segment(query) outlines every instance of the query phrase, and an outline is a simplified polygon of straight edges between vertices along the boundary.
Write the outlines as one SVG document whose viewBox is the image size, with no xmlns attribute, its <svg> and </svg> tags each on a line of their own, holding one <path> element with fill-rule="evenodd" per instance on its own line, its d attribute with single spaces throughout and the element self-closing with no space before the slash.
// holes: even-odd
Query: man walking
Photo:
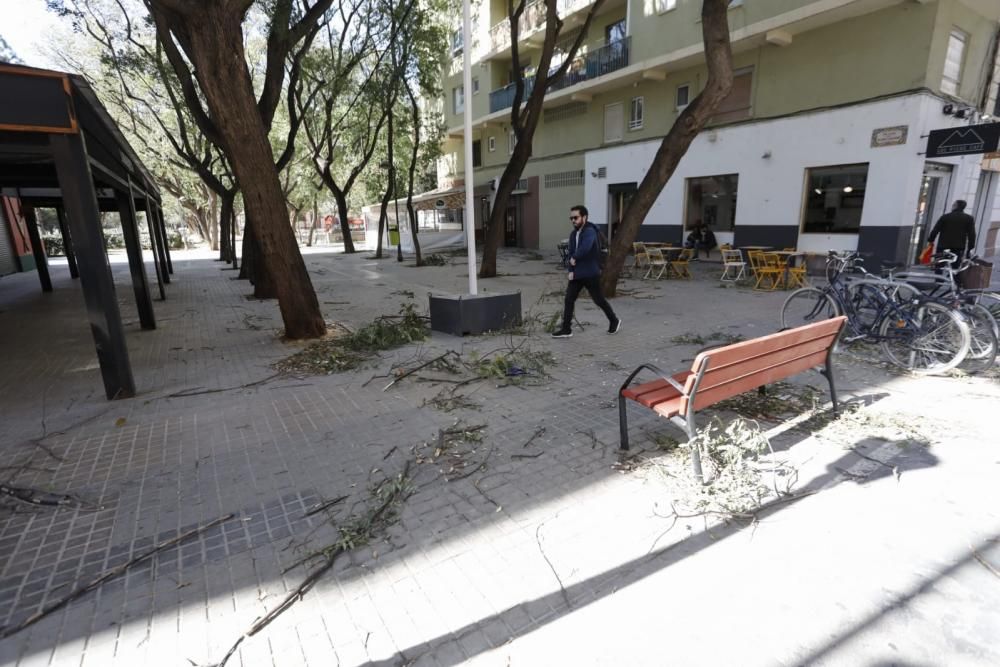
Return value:
<svg viewBox="0 0 1000 667">
<path fill-rule="evenodd" d="M 952 211 L 940 217 L 933 228 L 928 237 L 928 243 L 933 243 L 940 233 L 940 239 L 937 245 L 937 252 L 949 251 L 957 256 L 955 267 L 964 259 L 967 250 L 971 253 L 975 248 L 975 222 L 972 216 L 964 212 L 966 205 L 965 200 L 956 200 L 953 205 Z"/>
<path fill-rule="evenodd" d="M 570 219 L 575 230 L 570 235 L 568 246 L 568 275 L 569 281 L 566 292 L 562 328 L 551 335 L 555 338 L 567 338 L 572 336 L 571 324 L 573 317 L 575 303 L 581 290 L 586 288 L 595 304 L 602 309 L 609 321 L 608 334 L 615 334 L 621 329 L 621 322 L 603 295 L 600 288 L 600 249 L 598 228 L 588 221 L 588 212 L 585 206 L 579 205 L 571 208 Z"/>
</svg>

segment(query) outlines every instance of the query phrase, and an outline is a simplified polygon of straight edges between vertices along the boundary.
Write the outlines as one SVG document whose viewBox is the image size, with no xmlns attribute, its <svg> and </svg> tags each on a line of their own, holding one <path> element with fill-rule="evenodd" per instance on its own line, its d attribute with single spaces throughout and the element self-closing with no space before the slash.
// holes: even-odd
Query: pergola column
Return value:
<svg viewBox="0 0 1000 667">
<path fill-rule="evenodd" d="M 161 211 L 152 200 L 147 199 L 147 217 L 151 222 L 152 228 L 152 232 L 157 235 L 157 243 L 158 253 L 164 284 L 170 284 L 170 274 L 172 271 L 166 246 L 167 242 Z"/>
<path fill-rule="evenodd" d="M 57 217 L 69 268 L 70 274 L 73 279 L 79 278 L 78 268 L 72 242 L 72 238 L 69 232 L 66 220 L 66 216 L 64 208 L 60 206 L 56 208 Z"/>
<path fill-rule="evenodd" d="M 165 225 L 165 219 L 161 208 L 157 205 L 156 210 L 156 217 L 159 223 L 161 236 L 163 240 L 163 250 L 165 257 L 166 265 L 168 274 L 173 274 L 172 260 L 170 252 L 169 239 Z"/>
<path fill-rule="evenodd" d="M 152 212 L 152 203 L 147 194 L 145 201 L 145 217 L 154 261 L 154 265 L 158 286 L 160 296 L 160 300 L 165 300 L 164 279 L 164 275 L 166 271 L 165 267 L 161 264 L 160 255 L 158 248 L 159 244 L 158 236 L 155 232 L 155 227 L 154 218 Z"/>
<path fill-rule="evenodd" d="M 88 318 L 94 339 L 105 390 L 108 400 L 135 396 L 135 386 L 112 275 L 104 244 L 98 204 L 85 145 L 82 134 L 51 134 L 48 139 L 55 158 L 55 166 L 70 229 L 76 247 L 78 264 Z"/>
<path fill-rule="evenodd" d="M 133 289 L 135 295 L 138 312 L 142 328 L 149 330 L 156 328 L 155 317 L 147 281 L 141 245 L 139 238 L 133 194 L 130 183 L 128 192 L 116 190 L 116 197 L 118 205 L 120 219 L 127 251 Z"/>
<path fill-rule="evenodd" d="M 45 250 L 40 235 L 34 207 L 23 205 L 22 212 L 25 219 L 29 237 L 32 246 L 32 250 L 38 275 L 43 292 L 51 292 L 53 291 Z"/>
</svg>

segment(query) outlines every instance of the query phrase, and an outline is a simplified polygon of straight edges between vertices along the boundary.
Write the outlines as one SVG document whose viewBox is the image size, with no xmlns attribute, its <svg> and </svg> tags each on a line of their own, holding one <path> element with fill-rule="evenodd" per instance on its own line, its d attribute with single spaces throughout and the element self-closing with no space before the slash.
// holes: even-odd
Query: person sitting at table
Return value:
<svg viewBox="0 0 1000 667">
<path fill-rule="evenodd" d="M 692 261 L 699 261 L 699 251 L 704 249 L 707 259 L 710 255 L 710 251 L 718 245 L 713 232 L 699 220 L 696 222 L 692 231 L 688 236 L 685 243 L 685 247 L 694 250 Z"/>
</svg>

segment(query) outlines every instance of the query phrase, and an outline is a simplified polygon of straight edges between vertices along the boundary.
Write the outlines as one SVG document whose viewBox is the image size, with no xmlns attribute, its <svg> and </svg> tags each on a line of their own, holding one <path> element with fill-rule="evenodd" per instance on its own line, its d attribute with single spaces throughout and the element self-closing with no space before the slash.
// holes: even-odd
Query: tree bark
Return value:
<svg viewBox="0 0 1000 667">
<path fill-rule="evenodd" d="M 224 3 L 216 2 L 183 4 L 183 15 L 170 9 L 176 3 L 148 2 L 158 23 L 164 23 L 178 40 L 193 65 L 198 83 L 242 193 L 249 224 L 260 251 L 258 258 L 264 271 L 255 271 L 255 295 L 277 295 L 286 337 L 294 339 L 318 337 L 325 333 L 325 325 L 311 281 L 286 217 L 285 202 L 266 126 L 255 97 L 244 53 L 242 23 L 246 9 L 243 3 Z"/>
<path fill-rule="evenodd" d="M 410 105 L 413 128 L 413 143 L 408 170 L 407 193 L 406 207 L 412 236 L 417 267 L 423 266 L 422 255 L 418 237 L 418 223 L 412 200 L 413 198 L 414 183 L 420 145 L 420 115 L 418 102 L 411 88 L 409 80 L 405 78 L 404 85 Z"/>
<path fill-rule="evenodd" d="M 233 217 L 234 209 L 235 191 L 229 191 L 219 196 L 220 201 L 219 224 L 221 244 L 220 245 L 220 257 L 223 261 L 230 262 L 235 259 L 235 248 L 232 242 L 233 237 L 231 228 L 234 223 Z"/>
<path fill-rule="evenodd" d="M 732 58 L 728 20 L 728 0 L 703 0 L 702 13 L 702 30 L 708 73 L 706 86 L 681 114 L 661 143 L 652 162 L 637 191 L 626 208 L 618 231 L 612 238 L 610 252 L 601 280 L 601 286 L 606 297 L 616 296 L 618 279 L 628 254 L 649 211 L 698 133 L 708 123 L 720 104 L 730 92 L 733 82 Z"/>
<path fill-rule="evenodd" d="M 524 78 L 519 66 L 518 43 L 518 23 L 527 3 L 522 0 L 515 6 L 512 0 L 508 0 L 508 21 L 511 31 L 512 66 L 515 76 L 516 89 L 511 111 L 511 124 L 516 140 L 515 149 L 497 185 L 495 198 L 484 235 L 483 257 L 479 274 L 481 278 L 495 277 L 497 273 L 496 261 L 498 249 L 503 241 L 506 211 L 512 194 L 532 153 L 532 139 L 541 117 L 545 93 L 547 89 L 565 76 L 604 0 L 597 0 L 590 9 L 563 63 L 550 75 L 551 60 L 563 23 L 558 16 L 558 0 L 544 0 L 546 7 L 546 20 L 545 33 L 535 77 L 534 85 L 523 108 L 521 104 L 524 94 Z M 474 216 L 470 210 L 466 224 L 474 227 Z M 473 188 L 474 183 L 466 183 L 464 187 Z"/>
<path fill-rule="evenodd" d="M 393 143 L 394 135 L 393 128 L 394 114 L 391 106 L 388 113 L 387 130 L 387 153 L 388 171 L 387 186 L 381 201 L 380 212 L 380 224 L 378 238 L 378 250 L 375 257 L 381 258 L 382 244 L 383 237 L 382 232 L 383 228 L 388 228 L 387 222 L 388 216 L 387 212 L 390 199 L 395 198 L 396 184 L 396 174 L 395 167 L 393 163 Z M 399 231 L 397 219 L 397 233 Z"/>
</svg>

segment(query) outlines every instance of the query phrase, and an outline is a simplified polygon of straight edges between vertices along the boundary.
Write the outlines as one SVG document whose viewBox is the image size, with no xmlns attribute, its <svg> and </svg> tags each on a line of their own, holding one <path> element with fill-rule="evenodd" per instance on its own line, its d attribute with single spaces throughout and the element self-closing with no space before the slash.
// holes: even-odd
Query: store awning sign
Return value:
<svg viewBox="0 0 1000 667">
<path fill-rule="evenodd" d="M 997 151 L 1000 146 L 1000 123 L 985 124 L 936 130 L 929 132 L 926 158 L 979 154 Z"/>
</svg>

